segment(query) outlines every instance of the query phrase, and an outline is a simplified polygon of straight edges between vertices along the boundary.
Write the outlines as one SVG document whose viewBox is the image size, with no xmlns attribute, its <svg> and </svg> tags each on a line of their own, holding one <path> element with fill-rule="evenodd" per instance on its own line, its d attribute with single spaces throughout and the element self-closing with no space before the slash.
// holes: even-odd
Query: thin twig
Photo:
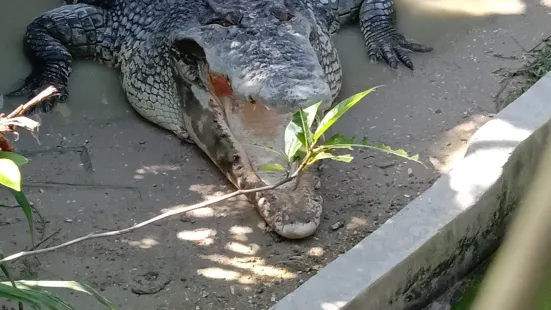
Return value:
<svg viewBox="0 0 551 310">
<path fill-rule="evenodd" d="M 34 97 L 29 101 L 25 104 L 21 105 L 9 114 L 6 118 L 11 118 L 19 116 L 21 116 L 27 111 L 37 104 L 46 99 L 57 93 L 58 93 L 58 91 L 55 87 L 51 86 L 50 86 L 44 90 Z"/>
<path fill-rule="evenodd" d="M 48 236 L 38 243 L 33 247 L 32 246 L 31 250 L 35 250 L 36 249 L 59 233 L 61 232 L 61 229 L 58 229 L 53 233 Z"/>
<path fill-rule="evenodd" d="M 522 50 L 524 53 L 527 53 L 527 51 L 518 41 L 517 39 L 512 36 L 511 37 L 515 42 Z"/>
<path fill-rule="evenodd" d="M 115 236 L 125 234 L 133 231 L 137 229 L 169 217 L 206 207 L 213 204 L 232 198 L 236 196 L 274 189 L 296 178 L 307 165 L 308 161 L 312 155 L 308 151 L 307 154 L 293 174 L 281 181 L 273 185 L 265 186 L 253 189 L 241 189 L 214 199 L 206 201 L 183 208 L 175 209 L 124 229 L 109 231 L 101 233 L 91 233 L 85 236 L 80 237 L 58 245 L 41 249 L 19 252 L 0 259 L 0 264 L 33 255 L 41 254 L 57 250 L 74 244 L 93 239 Z M 57 89 L 51 86 L 43 91 L 38 95 L 25 104 L 20 106 L 3 119 L 7 119 L 22 115 L 39 102 L 57 93 Z M 4 116 L 0 114 L 0 119 Z"/>
<path fill-rule="evenodd" d="M 41 254 L 57 250 L 74 244 L 93 239 L 102 238 L 120 235 L 131 232 L 137 229 L 161 220 L 169 217 L 202 208 L 232 198 L 236 196 L 274 189 L 296 178 L 300 172 L 306 165 L 309 156 L 307 156 L 296 171 L 289 177 L 273 185 L 266 186 L 253 189 L 239 190 L 233 192 L 214 199 L 195 204 L 188 207 L 172 210 L 132 226 L 124 229 L 111 231 L 100 233 L 92 233 L 82 237 L 74 239 L 64 243 L 54 246 L 37 250 L 27 251 L 23 251 L 6 257 L 0 260 L 0 264 L 22 258 L 28 256 Z"/>
<path fill-rule="evenodd" d="M 3 113 L 0 113 L 0 150 L 9 152 L 13 152 L 14 150 L 10 142 L 6 138 L 4 134 L 6 132 L 15 132 L 16 127 L 24 128 L 30 132 L 34 132 L 39 125 L 39 123 L 24 116 L 25 113 L 44 100 L 59 93 L 55 87 L 51 86 L 41 92 L 26 103 L 18 107 L 7 116 Z"/>
</svg>

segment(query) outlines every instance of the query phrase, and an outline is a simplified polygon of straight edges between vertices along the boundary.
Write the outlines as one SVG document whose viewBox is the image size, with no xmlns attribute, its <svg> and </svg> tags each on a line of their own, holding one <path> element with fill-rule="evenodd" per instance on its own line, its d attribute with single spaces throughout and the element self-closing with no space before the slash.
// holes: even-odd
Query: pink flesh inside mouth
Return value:
<svg viewBox="0 0 551 310">
<path fill-rule="evenodd" d="M 218 100 L 225 114 L 226 121 L 235 139 L 239 142 L 246 153 L 247 157 L 255 172 L 262 180 L 267 185 L 272 185 L 282 180 L 287 176 L 287 172 L 260 172 L 259 168 L 268 163 L 277 163 L 288 169 L 287 164 L 285 159 L 282 155 L 285 149 L 284 141 L 285 141 L 284 133 L 286 128 L 292 117 L 292 113 L 281 114 L 257 101 L 239 99 L 234 96 L 230 81 L 225 77 L 209 72 L 208 78 L 210 91 Z M 292 186 L 292 182 L 286 186 Z M 277 152 L 269 150 L 271 148 Z"/>
</svg>

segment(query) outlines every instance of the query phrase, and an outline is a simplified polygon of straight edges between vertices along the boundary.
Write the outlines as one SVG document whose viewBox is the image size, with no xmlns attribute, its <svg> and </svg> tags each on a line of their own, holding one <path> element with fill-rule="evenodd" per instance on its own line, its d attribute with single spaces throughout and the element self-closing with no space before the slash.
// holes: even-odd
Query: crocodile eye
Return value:
<svg viewBox="0 0 551 310">
<path fill-rule="evenodd" d="M 233 25 L 234 25 L 234 23 L 227 19 L 223 18 L 221 19 L 216 19 L 210 22 L 209 24 L 216 24 L 220 25 L 224 27 L 229 27 Z"/>
<path fill-rule="evenodd" d="M 271 9 L 271 13 L 278 19 L 282 21 L 290 21 L 295 16 L 288 11 L 284 9 L 278 7 L 274 7 L 272 8 Z"/>
<path fill-rule="evenodd" d="M 285 21 L 289 21 L 295 16 L 290 13 L 284 12 L 285 13 L 281 13 L 279 18 L 281 19 L 279 20 Z"/>
<path fill-rule="evenodd" d="M 274 6 L 270 8 L 270 13 L 275 16 L 275 17 L 281 21 L 286 22 L 290 21 L 295 15 L 290 12 L 293 12 L 293 9 L 289 9 L 288 7 Z"/>
</svg>

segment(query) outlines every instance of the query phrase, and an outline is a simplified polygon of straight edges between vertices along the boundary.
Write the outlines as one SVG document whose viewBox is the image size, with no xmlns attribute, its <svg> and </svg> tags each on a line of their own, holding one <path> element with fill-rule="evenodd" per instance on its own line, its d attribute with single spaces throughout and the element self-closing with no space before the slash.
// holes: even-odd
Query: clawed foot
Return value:
<svg viewBox="0 0 551 310">
<path fill-rule="evenodd" d="M 368 43 L 368 54 L 371 61 L 376 62 L 383 60 L 393 69 L 397 69 L 399 60 L 404 65 L 411 70 L 413 70 L 413 64 L 408 54 L 412 52 L 431 52 L 433 48 L 408 41 L 404 36 L 398 33 L 392 34 L 394 35 L 384 37 L 375 41 Z"/>
<path fill-rule="evenodd" d="M 68 94 L 66 87 L 61 85 L 57 82 L 50 81 L 51 79 L 32 74 L 24 80 L 23 86 L 7 94 L 8 97 L 14 97 L 27 95 L 31 99 L 36 96 L 45 89 L 50 86 L 54 86 L 57 90 L 58 93 L 48 98 L 26 111 L 25 115 L 31 115 L 37 110 L 44 114 L 50 112 L 58 103 L 62 103 L 67 100 Z"/>
</svg>

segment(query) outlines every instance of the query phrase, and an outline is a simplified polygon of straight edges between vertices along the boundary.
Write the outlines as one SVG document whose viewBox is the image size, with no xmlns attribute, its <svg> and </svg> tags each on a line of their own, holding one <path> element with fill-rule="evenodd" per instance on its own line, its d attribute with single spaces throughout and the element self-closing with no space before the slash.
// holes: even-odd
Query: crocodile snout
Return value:
<svg viewBox="0 0 551 310">
<path fill-rule="evenodd" d="M 281 113 L 292 113 L 297 111 L 301 108 L 304 109 L 319 102 L 323 102 L 322 107 L 329 105 L 332 99 L 331 91 L 328 84 L 320 78 L 314 77 L 302 80 L 289 80 L 279 83 L 279 78 L 275 78 L 265 82 L 258 92 L 252 96 L 253 99 L 260 102 L 264 105 L 275 109 Z"/>
<path fill-rule="evenodd" d="M 307 172 L 298 179 L 294 188 L 282 188 L 257 194 L 257 201 L 256 206 L 259 212 L 264 219 L 277 234 L 289 239 L 299 239 L 308 237 L 315 233 L 320 224 L 323 200 L 321 196 L 316 193 L 311 172 Z"/>
</svg>

